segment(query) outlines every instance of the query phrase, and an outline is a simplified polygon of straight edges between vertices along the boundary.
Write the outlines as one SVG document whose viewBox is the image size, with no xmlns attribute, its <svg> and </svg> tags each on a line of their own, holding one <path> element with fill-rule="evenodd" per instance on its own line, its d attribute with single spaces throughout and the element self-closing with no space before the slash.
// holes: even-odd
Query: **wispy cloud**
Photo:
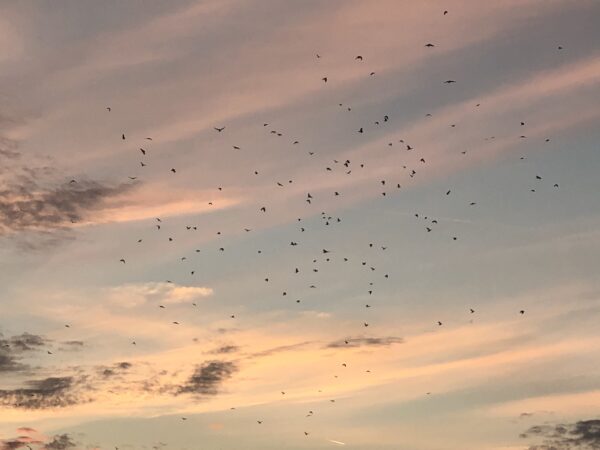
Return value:
<svg viewBox="0 0 600 450">
<path fill-rule="evenodd" d="M 170 304 L 187 303 L 213 295 L 213 289 L 208 287 L 188 286 L 165 282 L 151 282 L 147 283 L 128 284 L 108 289 L 108 300 L 122 307 L 133 307 L 140 306 L 147 303 L 157 303 Z"/>
<path fill-rule="evenodd" d="M 403 338 L 390 336 L 388 337 L 351 337 L 332 342 L 327 345 L 328 348 L 337 348 L 369 346 L 387 346 L 404 342 Z"/>
</svg>

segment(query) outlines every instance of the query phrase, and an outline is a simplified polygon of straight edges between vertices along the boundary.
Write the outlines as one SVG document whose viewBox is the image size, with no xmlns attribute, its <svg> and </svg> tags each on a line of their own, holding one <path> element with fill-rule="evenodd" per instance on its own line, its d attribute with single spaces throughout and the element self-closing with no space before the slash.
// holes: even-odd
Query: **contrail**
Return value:
<svg viewBox="0 0 600 450">
<path fill-rule="evenodd" d="M 338 441 L 329 439 L 331 440 L 328 441 L 339 445 L 346 445 L 345 443 Z"/>
</svg>

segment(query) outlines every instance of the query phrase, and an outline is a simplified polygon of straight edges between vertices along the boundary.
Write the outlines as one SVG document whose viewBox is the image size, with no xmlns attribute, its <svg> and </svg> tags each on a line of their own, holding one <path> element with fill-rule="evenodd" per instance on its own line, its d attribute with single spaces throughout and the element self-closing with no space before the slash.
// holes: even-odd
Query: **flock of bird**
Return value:
<svg viewBox="0 0 600 450">
<path fill-rule="evenodd" d="M 130 180 L 143 179 L 145 168 L 151 164 L 153 138 L 147 136 L 138 151 L 141 158 L 139 162 L 140 173 L 129 177 Z M 353 171 L 365 169 L 365 164 L 343 158 L 333 160 L 330 164 L 322 169 L 327 173 L 338 169 L 346 175 L 352 175 Z M 354 263 L 349 256 L 341 257 L 331 249 L 322 248 L 319 255 L 312 259 L 312 273 L 320 271 L 316 264 L 322 262 Z M 383 179 L 374 179 L 373 183 L 379 187 L 381 196 L 385 197 L 394 192 L 401 190 L 402 186 L 400 182 Z M 422 168 L 427 166 L 428 162 L 424 157 L 416 156 L 414 166 L 404 165 L 397 168 L 406 171 L 409 181 L 420 173 Z M 441 220 L 415 211 L 414 218 L 422 222 L 424 233 L 433 233 Z M 331 227 L 343 221 L 342 217 L 322 211 L 320 215 L 323 226 Z M 417 153 L 417 145 L 400 139 L 396 142 L 388 142 L 389 147 L 395 146 L 405 152 Z M 269 123 L 261 123 L 256 126 L 261 127 L 270 135 L 281 137 L 286 135 L 283 131 L 270 128 Z M 373 125 L 382 126 L 393 121 L 391 114 L 383 112 Z M 156 217 L 153 227 L 157 233 L 164 233 L 165 218 Z M 381 273 L 380 269 L 363 260 L 358 260 L 358 264 L 367 271 Z M 228 125 L 219 124 L 213 128 L 214 133 L 225 136 L 230 129 Z M 296 181 L 290 180 L 272 180 L 274 189 L 282 188 Z M 299 223 L 298 232 L 310 238 L 307 227 L 302 224 L 302 218 L 297 218 Z M 383 252 L 389 249 L 387 245 L 369 243 L 369 248 Z M 316 194 L 307 191 L 305 200 L 305 204 L 312 205 Z M 258 207 L 257 214 L 269 214 L 269 205 L 265 204 Z M 126 265 L 128 261 L 127 255 L 120 255 L 115 258 L 118 263 Z M 366 313 L 360 325 L 363 329 L 370 326 L 369 317 Z M 331 85 L 333 77 L 324 74 L 321 79 L 324 84 Z M 166 167 L 164 172 L 169 172 L 175 177 L 178 173 L 177 167 Z M 356 64 L 366 64 L 364 55 L 355 55 Z M 374 282 L 370 282 L 366 290 L 369 296 L 374 295 Z M 357 128 L 355 133 L 362 134 L 367 133 L 367 125 Z M 292 267 L 291 271 L 294 275 L 303 276 L 299 267 Z M 517 129 L 526 129 L 526 123 L 522 121 L 514 124 Z M 186 225 L 186 231 L 196 231 L 200 228 L 196 225 Z M 543 183 L 545 179 L 540 175 L 536 175 L 533 183 Z M 289 245 L 294 247 L 300 245 L 298 239 L 292 238 Z M 295 139 L 290 141 L 292 145 L 302 147 L 301 140 Z M 342 188 L 333 190 L 332 194 L 335 198 L 341 195 Z M 443 320 L 435 320 L 431 325 L 440 327 L 444 325 Z M 477 314 L 475 308 L 469 308 L 464 314 L 471 315 Z M 458 80 L 448 79 L 442 82 L 448 85 L 456 84 Z M 239 230 L 245 233 L 253 232 L 253 228 L 247 226 Z M 237 312 L 233 311 L 228 315 L 230 319 L 239 319 Z M 309 159 L 317 153 L 311 149 L 305 152 Z M 351 111 L 352 107 L 338 102 L 339 107 Z M 423 45 L 427 49 L 433 49 L 436 45 L 429 42 Z M 453 196 L 452 189 L 448 189 L 440 195 Z M 388 279 L 391 275 L 384 269 L 381 277 Z M 477 207 L 477 201 L 465 202 L 471 207 Z M 232 145 L 233 150 L 238 151 L 242 150 L 241 145 Z M 367 302 L 364 306 L 366 311 L 375 305 Z M 171 323 L 176 326 L 184 326 L 178 319 Z M 281 293 L 282 297 L 291 298 L 287 290 Z M 123 132 L 120 139 L 129 142 L 127 135 Z M 364 71 L 370 77 L 376 76 L 374 71 Z M 447 237 L 453 241 L 459 240 L 458 236 L 453 235 Z M 525 315 L 525 310 L 521 309 L 514 314 Z M 252 170 L 251 175 L 259 175 L 260 170 Z M 316 284 L 306 284 L 311 289 L 317 289 Z M 305 417 L 311 417 L 315 414 L 311 409 Z M 166 236 L 169 242 L 174 242 L 174 236 Z M 256 424 L 263 425 L 263 419 L 257 419 Z M 225 247 L 218 247 L 218 252 L 225 252 Z M 271 282 L 268 276 L 262 279 L 266 283 Z M 319 61 L 323 56 L 317 53 L 315 57 Z M 195 274 L 197 270 L 188 270 L 191 276 Z M 223 191 L 223 186 L 214 186 L 219 191 Z M 186 261 L 189 257 L 181 256 L 180 261 Z M 158 308 L 167 309 L 167 305 L 161 304 Z M 292 302 L 301 303 L 300 299 L 294 298 Z M 526 139 L 525 134 L 519 134 L 519 138 Z M 559 188 L 558 183 L 552 183 L 555 189 Z M 311 433 L 304 430 L 304 435 L 308 437 Z M 193 253 L 200 253 L 201 249 L 194 249 Z M 108 114 L 112 112 L 112 107 L 107 107 Z M 141 244 L 145 241 L 140 238 L 136 242 Z M 461 155 L 466 156 L 467 151 L 460 151 Z M 136 346 L 135 336 L 131 343 Z M 443 16 L 447 15 L 449 11 L 443 11 Z M 159 234 L 160 238 L 164 239 L 165 235 Z M 349 338 L 343 342 L 350 344 Z M 536 188 L 532 186 L 531 191 L 535 192 Z M 348 367 L 345 361 L 341 366 Z M 281 391 L 281 395 L 285 395 L 286 391 Z M 335 403 L 335 399 L 330 399 L 331 403 Z M 455 123 L 449 125 L 455 128 Z M 211 207 L 214 202 L 208 202 Z M 310 210 L 309 215 L 315 213 Z M 173 280 L 166 280 L 168 284 Z M 188 417 L 181 417 L 185 421 Z M 495 139 L 492 136 L 486 139 Z M 523 155 L 520 159 L 526 159 Z"/>
</svg>

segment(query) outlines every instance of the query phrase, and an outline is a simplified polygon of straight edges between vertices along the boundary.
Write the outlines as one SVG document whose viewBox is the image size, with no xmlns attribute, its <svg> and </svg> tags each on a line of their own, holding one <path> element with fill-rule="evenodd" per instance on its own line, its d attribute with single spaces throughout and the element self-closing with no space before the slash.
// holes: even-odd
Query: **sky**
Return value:
<svg viewBox="0 0 600 450">
<path fill-rule="evenodd" d="M 0 1 L 0 450 L 138 449 L 305 450 L 587 450 L 600 448 L 600 152 L 600 3 L 592 0 L 427 0 L 332 0 Z"/>
</svg>

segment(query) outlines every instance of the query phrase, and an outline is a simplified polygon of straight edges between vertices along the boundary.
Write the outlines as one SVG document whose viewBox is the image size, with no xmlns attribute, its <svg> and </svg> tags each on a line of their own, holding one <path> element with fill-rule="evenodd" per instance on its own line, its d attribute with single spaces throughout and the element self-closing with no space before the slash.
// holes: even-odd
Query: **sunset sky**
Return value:
<svg viewBox="0 0 600 450">
<path fill-rule="evenodd" d="M 375 0 L 104 0 L 0 1 L 0 450 L 138 449 L 307 450 L 344 448 L 350 450 L 584 450 L 600 448 L 600 4 L 594 0 Z"/>
</svg>

